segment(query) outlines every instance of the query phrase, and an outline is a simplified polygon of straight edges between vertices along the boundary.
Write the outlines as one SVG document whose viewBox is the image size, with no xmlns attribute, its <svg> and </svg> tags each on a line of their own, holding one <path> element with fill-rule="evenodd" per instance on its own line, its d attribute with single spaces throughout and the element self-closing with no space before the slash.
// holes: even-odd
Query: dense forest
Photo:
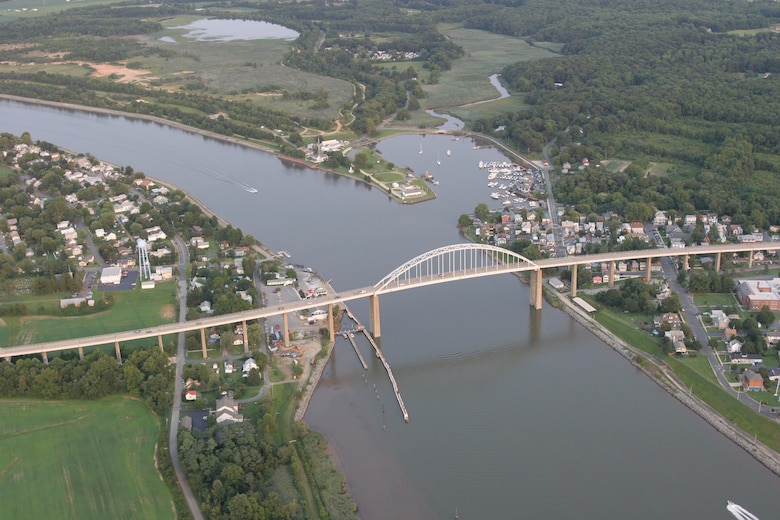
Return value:
<svg viewBox="0 0 780 520">
<path fill-rule="evenodd" d="M 561 45 L 561 57 L 512 65 L 503 71 L 503 78 L 512 90 L 523 94 L 529 110 L 479 121 L 486 128 L 505 126 L 501 136 L 520 150 L 540 150 L 549 142 L 556 143 L 557 163 L 580 163 L 586 156 L 592 164 L 611 158 L 641 159 L 632 169 L 621 172 L 608 172 L 591 167 L 586 175 L 564 176 L 555 188 L 560 201 L 575 206 L 584 213 L 614 211 L 623 215 L 628 202 L 643 202 L 663 210 L 675 210 L 682 213 L 707 210 L 734 216 L 735 222 L 760 228 L 780 222 L 779 186 L 776 177 L 780 170 L 780 37 L 776 25 L 780 19 L 780 8 L 774 2 L 667 2 L 662 4 L 637 0 L 616 7 L 590 0 L 541 2 L 531 0 L 522 7 L 491 12 L 466 21 L 470 27 L 521 37 L 533 43 L 555 42 Z M 648 160 L 673 164 L 662 175 L 648 176 Z"/>
</svg>

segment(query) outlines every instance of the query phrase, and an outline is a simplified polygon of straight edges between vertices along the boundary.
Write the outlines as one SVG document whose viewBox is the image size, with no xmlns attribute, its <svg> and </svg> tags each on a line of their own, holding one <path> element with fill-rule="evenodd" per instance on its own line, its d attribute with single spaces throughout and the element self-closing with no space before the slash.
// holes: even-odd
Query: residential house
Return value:
<svg viewBox="0 0 780 520">
<path fill-rule="evenodd" d="M 738 352 L 736 352 L 729 355 L 729 363 L 732 364 L 747 365 L 751 365 L 757 367 L 761 366 L 763 362 L 762 356 L 755 354 L 749 354 Z"/>
<path fill-rule="evenodd" d="M 730 354 L 737 353 L 741 353 L 742 344 L 739 340 L 735 339 L 730 340 L 726 345 L 727 351 Z"/>
<path fill-rule="evenodd" d="M 765 391 L 763 377 L 759 374 L 751 370 L 746 370 L 740 377 L 741 382 L 743 391 Z"/>
<path fill-rule="evenodd" d="M 712 324 L 718 327 L 718 330 L 724 330 L 728 327 L 731 320 L 726 313 L 719 309 L 716 309 L 709 312 L 710 319 L 712 320 Z"/>
<path fill-rule="evenodd" d="M 166 233 L 158 226 L 154 226 L 144 230 L 147 235 L 147 241 L 152 242 L 159 240 L 165 240 L 167 237 Z"/>
<path fill-rule="evenodd" d="M 259 369 L 259 368 L 256 362 L 253 358 L 248 358 L 243 364 L 242 372 L 245 374 L 249 374 L 249 372 L 253 369 Z"/>
<path fill-rule="evenodd" d="M 228 423 L 238 423 L 243 422 L 243 415 L 238 413 L 238 404 L 236 400 L 228 397 L 225 397 L 216 401 L 216 420 L 217 424 Z"/>
</svg>

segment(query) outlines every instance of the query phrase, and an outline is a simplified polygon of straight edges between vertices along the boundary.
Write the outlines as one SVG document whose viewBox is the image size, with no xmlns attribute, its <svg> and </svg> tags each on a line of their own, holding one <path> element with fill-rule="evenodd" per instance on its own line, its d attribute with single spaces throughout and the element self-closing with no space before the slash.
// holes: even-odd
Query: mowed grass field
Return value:
<svg viewBox="0 0 780 520">
<path fill-rule="evenodd" d="M 19 520 L 30 519 L 174 519 L 175 515 L 169 493 L 155 467 L 154 452 L 159 430 L 158 420 L 142 402 L 121 397 L 112 397 L 98 401 L 0 401 L 0 413 L 4 417 L 0 427 L 0 517 Z"/>
<path fill-rule="evenodd" d="M 154 289 L 121 291 L 112 292 L 114 299 L 113 307 L 107 311 L 91 315 L 71 317 L 40 316 L 4 317 L 0 325 L 0 347 L 37 343 L 137 329 L 174 322 L 175 308 L 174 286 L 170 282 L 157 285 Z M 19 302 L 26 303 L 31 313 L 35 312 L 38 305 L 43 304 L 39 299 L 35 299 L 35 303 L 28 303 L 22 298 Z M 49 305 L 58 305 L 58 298 L 53 298 Z M 10 302 L 19 298 L 8 298 L 5 302 Z"/>
</svg>

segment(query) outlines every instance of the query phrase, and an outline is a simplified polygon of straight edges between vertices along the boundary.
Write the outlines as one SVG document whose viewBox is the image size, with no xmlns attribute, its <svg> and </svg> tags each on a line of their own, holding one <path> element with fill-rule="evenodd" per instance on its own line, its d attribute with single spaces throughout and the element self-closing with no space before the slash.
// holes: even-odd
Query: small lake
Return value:
<svg viewBox="0 0 780 520">
<path fill-rule="evenodd" d="M 226 41 L 245 40 L 272 39 L 294 40 L 299 36 L 298 32 L 283 26 L 263 21 L 220 19 L 201 19 L 183 26 L 169 27 L 169 29 L 182 29 L 187 30 L 184 37 L 201 41 L 228 42 Z"/>
</svg>

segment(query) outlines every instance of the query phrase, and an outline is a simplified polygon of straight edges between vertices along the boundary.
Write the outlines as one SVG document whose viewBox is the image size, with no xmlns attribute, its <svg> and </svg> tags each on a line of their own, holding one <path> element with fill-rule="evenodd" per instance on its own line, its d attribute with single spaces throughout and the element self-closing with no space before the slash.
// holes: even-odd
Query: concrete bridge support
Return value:
<svg viewBox="0 0 780 520">
<path fill-rule="evenodd" d="M 42 352 L 42 359 L 44 364 L 46 365 L 50 364 L 49 363 L 47 352 Z"/>
<path fill-rule="evenodd" d="M 329 340 L 331 343 L 335 341 L 335 332 L 334 317 L 334 313 L 333 304 L 328 304 L 328 320 Z"/>
<path fill-rule="evenodd" d="M 753 264 L 753 253 L 755 253 L 751 250 L 748 255 L 748 268 L 752 268 Z"/>
<path fill-rule="evenodd" d="M 119 341 L 115 339 L 115 352 L 118 364 L 122 365 L 122 359 L 120 349 Z"/>
<path fill-rule="evenodd" d="M 682 270 L 687 272 L 689 269 L 689 254 L 688 256 L 687 254 L 683 256 Z"/>
<path fill-rule="evenodd" d="M 652 276 L 652 271 L 651 267 L 652 265 L 652 260 L 649 256 L 647 259 L 646 257 L 646 282 L 650 283 Z"/>
<path fill-rule="evenodd" d="M 541 310 L 543 294 L 542 289 L 543 278 L 541 270 L 531 271 L 530 284 L 530 305 L 537 310 Z"/>
<path fill-rule="evenodd" d="M 374 338 L 379 338 L 381 334 L 380 314 L 379 299 L 378 295 L 369 295 L 369 310 L 370 330 Z"/>
<path fill-rule="evenodd" d="M 161 351 L 164 352 L 164 348 L 163 344 L 162 335 L 158 335 L 158 345 Z"/>
<path fill-rule="evenodd" d="M 200 331 L 201 337 L 202 351 L 202 355 L 204 360 L 207 359 L 208 355 L 207 350 L 207 344 L 205 332 L 205 328 L 201 328 Z"/>
<path fill-rule="evenodd" d="M 245 354 L 249 352 L 249 344 L 248 333 L 247 324 L 246 320 L 243 320 L 242 325 L 244 346 L 244 350 Z"/>
<path fill-rule="evenodd" d="M 78 348 L 79 357 L 82 362 L 84 358 L 84 348 L 80 346 Z"/>
<path fill-rule="evenodd" d="M 283 331 L 284 347 L 288 349 L 290 345 L 289 334 L 289 326 L 288 313 L 283 313 Z"/>
<path fill-rule="evenodd" d="M 572 298 L 576 297 L 577 293 L 577 284 L 578 268 L 578 264 L 574 264 L 572 267 L 571 276 L 571 296 Z"/>
<path fill-rule="evenodd" d="M 614 288 L 615 283 L 615 270 L 616 264 L 614 260 L 612 260 L 609 264 L 609 276 L 608 287 L 610 288 Z"/>
<path fill-rule="evenodd" d="M 722 256 L 722 252 L 721 254 L 720 252 L 716 254 L 715 267 L 715 273 L 720 272 L 721 266 Z"/>
</svg>

